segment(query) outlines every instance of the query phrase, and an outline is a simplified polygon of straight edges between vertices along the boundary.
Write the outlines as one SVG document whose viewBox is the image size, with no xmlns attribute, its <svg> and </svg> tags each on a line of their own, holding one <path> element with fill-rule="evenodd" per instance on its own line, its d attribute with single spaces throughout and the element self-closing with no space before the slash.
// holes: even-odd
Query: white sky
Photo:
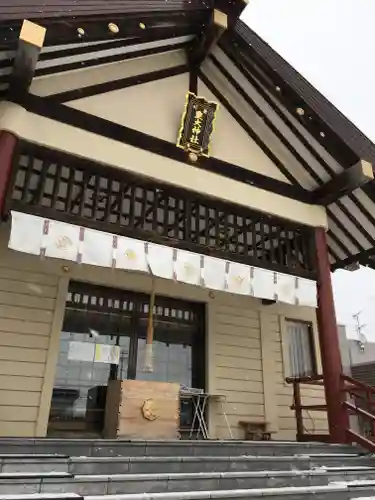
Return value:
<svg viewBox="0 0 375 500">
<path fill-rule="evenodd" d="M 242 17 L 245 22 L 302 74 L 369 137 L 375 142 L 375 68 L 374 64 L 375 44 L 375 35 L 373 31 L 375 16 L 375 0 L 251 0 Z M 355 336 L 354 321 L 352 315 L 361 311 L 360 322 L 365 325 L 363 331 L 369 340 L 375 341 L 375 272 L 367 268 L 362 268 L 357 272 L 338 271 L 333 274 L 333 279 L 337 311 L 338 321 L 348 326 L 348 336 Z"/>
</svg>

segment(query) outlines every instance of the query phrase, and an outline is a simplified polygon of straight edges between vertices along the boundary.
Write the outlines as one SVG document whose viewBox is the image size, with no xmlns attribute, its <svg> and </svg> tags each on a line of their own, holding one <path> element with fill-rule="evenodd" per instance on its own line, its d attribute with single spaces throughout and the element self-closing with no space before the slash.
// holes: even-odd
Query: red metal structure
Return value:
<svg viewBox="0 0 375 500">
<path fill-rule="evenodd" d="M 312 434 L 307 434 L 304 430 L 304 426 L 303 411 L 327 411 L 329 418 L 333 416 L 329 414 L 330 409 L 327 401 L 327 405 L 304 405 L 301 396 L 301 385 L 318 386 L 324 384 L 324 376 L 320 375 L 313 377 L 294 378 L 286 379 L 288 383 L 293 384 L 294 401 L 292 407 L 295 412 L 297 427 L 297 441 L 310 441 L 314 440 L 323 441 L 335 441 L 333 437 L 339 435 L 340 441 L 337 442 L 350 443 L 354 442 L 373 452 L 375 451 L 375 416 L 373 410 L 375 402 L 375 388 L 358 381 L 341 373 L 340 378 L 341 390 L 340 415 L 346 421 L 345 426 L 338 428 L 343 434 L 334 434 L 330 431 L 330 435 Z M 355 415 L 361 417 L 369 422 L 371 430 L 369 435 L 364 435 L 356 430 L 352 429 L 349 420 L 349 415 Z M 355 400 L 354 403 L 347 399 Z"/>
</svg>

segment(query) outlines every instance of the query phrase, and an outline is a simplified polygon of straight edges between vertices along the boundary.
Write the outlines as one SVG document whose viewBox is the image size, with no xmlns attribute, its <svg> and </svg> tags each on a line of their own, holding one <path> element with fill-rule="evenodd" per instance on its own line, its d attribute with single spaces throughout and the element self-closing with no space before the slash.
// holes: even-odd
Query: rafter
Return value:
<svg viewBox="0 0 375 500">
<path fill-rule="evenodd" d="M 12 72 L 10 78 L 10 91 L 13 95 L 20 94 L 24 94 L 28 92 L 34 76 L 39 56 L 44 43 L 46 32 L 45 28 L 27 20 L 24 20 L 20 33 L 17 49 Z"/>
<path fill-rule="evenodd" d="M 218 9 L 214 9 L 211 18 L 206 26 L 202 30 L 199 36 L 197 36 L 193 45 L 188 54 L 189 64 L 191 68 L 199 68 L 210 52 L 211 52 L 221 36 L 228 27 L 228 18 L 226 14 Z"/>
</svg>

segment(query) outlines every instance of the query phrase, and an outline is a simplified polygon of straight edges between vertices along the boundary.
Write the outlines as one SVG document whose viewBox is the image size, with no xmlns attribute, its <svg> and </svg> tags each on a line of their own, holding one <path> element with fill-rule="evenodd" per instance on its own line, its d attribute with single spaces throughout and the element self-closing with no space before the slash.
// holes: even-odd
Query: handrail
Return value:
<svg viewBox="0 0 375 500">
<path fill-rule="evenodd" d="M 344 382 L 343 391 L 352 397 L 361 399 L 365 408 L 363 408 L 346 400 L 342 403 L 349 413 L 358 415 L 365 418 L 371 422 L 371 435 L 374 440 L 360 434 L 349 428 L 346 429 L 347 441 L 356 443 L 373 452 L 375 451 L 375 411 L 373 412 L 375 404 L 375 387 L 372 387 L 347 375 L 342 374 L 340 379 Z M 317 376 L 291 377 L 287 378 L 286 382 L 293 385 L 293 404 L 289 407 L 295 411 L 295 415 L 297 427 L 297 441 L 304 441 L 315 437 L 312 435 L 304 434 L 303 417 L 303 410 L 310 411 L 326 411 L 328 406 L 323 404 L 309 405 L 302 405 L 301 390 L 300 386 L 303 384 L 310 385 L 322 385 L 324 381 L 323 375 L 315 375 Z M 314 436 L 322 440 L 326 436 Z"/>
<path fill-rule="evenodd" d="M 287 383 L 295 383 L 293 382 L 306 384 L 313 383 L 319 381 L 323 381 L 323 375 L 313 375 L 313 376 L 293 377 L 287 377 L 286 380 Z"/>
<path fill-rule="evenodd" d="M 350 442 L 354 442 L 358 444 L 364 448 L 367 449 L 372 452 L 375 452 L 375 443 L 361 434 L 359 434 L 351 429 L 347 430 L 348 441 Z"/>
<path fill-rule="evenodd" d="M 344 404 L 347 408 L 355 413 L 359 414 L 366 417 L 375 422 L 375 416 L 367 411 L 348 402 L 349 401 L 344 401 Z"/>
<path fill-rule="evenodd" d="M 370 392 L 375 395 L 375 388 L 344 374 L 342 374 L 341 377 L 345 382 L 348 382 L 359 389 L 363 390 L 367 392 Z"/>
</svg>

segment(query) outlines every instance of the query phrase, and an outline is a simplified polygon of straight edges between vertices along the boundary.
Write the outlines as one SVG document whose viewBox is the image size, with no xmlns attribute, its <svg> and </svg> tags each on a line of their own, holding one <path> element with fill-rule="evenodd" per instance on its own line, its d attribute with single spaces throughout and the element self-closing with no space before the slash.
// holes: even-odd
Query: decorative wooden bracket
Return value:
<svg viewBox="0 0 375 500">
<path fill-rule="evenodd" d="M 313 199 L 315 203 L 326 206 L 332 203 L 336 200 L 350 193 L 355 189 L 363 186 L 369 182 L 374 180 L 374 174 L 372 165 L 367 161 L 362 159 L 357 163 L 342 172 L 325 184 L 317 189 L 313 193 Z"/>
</svg>

